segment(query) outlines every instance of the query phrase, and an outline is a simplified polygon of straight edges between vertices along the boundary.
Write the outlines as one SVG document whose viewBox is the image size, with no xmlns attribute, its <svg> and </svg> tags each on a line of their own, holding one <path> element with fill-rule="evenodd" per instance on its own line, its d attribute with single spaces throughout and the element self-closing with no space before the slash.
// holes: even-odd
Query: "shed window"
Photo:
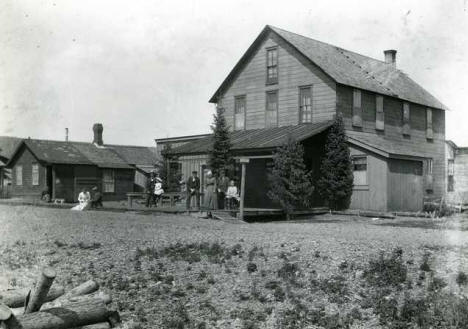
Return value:
<svg viewBox="0 0 468 329">
<path fill-rule="evenodd" d="M 111 169 L 105 169 L 102 171 L 103 183 L 103 192 L 106 193 L 114 193 L 115 191 L 115 180 L 114 171 Z"/>
<path fill-rule="evenodd" d="M 353 184 L 356 186 L 363 186 L 368 185 L 367 178 L 367 157 L 365 156 L 360 156 L 352 158 L 353 172 L 354 179 Z"/>
<path fill-rule="evenodd" d="M 23 185 L 23 166 L 21 165 L 17 165 L 16 168 L 16 185 L 20 186 Z"/>
<path fill-rule="evenodd" d="M 37 163 L 33 163 L 32 166 L 32 185 L 39 185 L 39 165 Z"/>
<path fill-rule="evenodd" d="M 278 83 L 278 52 L 276 46 L 275 48 L 271 48 L 267 49 L 267 79 L 266 83 L 269 84 L 273 84 Z"/>
<path fill-rule="evenodd" d="M 402 129 L 403 135 L 410 135 L 410 108 L 409 103 L 405 103 L 407 102 L 403 103 L 403 107 L 402 124 Z"/>
<path fill-rule="evenodd" d="M 308 123 L 312 122 L 312 89 L 309 85 L 308 87 L 304 87 L 300 88 L 300 94 L 299 98 L 300 106 L 299 113 L 300 111 L 300 123 Z"/>
<path fill-rule="evenodd" d="M 272 127 L 277 127 L 278 123 L 277 121 L 278 103 L 278 92 L 276 91 L 271 91 L 266 93 L 266 126 L 267 128 Z"/>
<path fill-rule="evenodd" d="M 357 89 L 354 89 L 353 94 L 353 110 L 352 125 L 356 127 L 362 127 L 362 118 L 361 97 L 361 91 Z"/>
<path fill-rule="evenodd" d="M 239 96 L 235 97 L 235 116 L 234 129 L 237 130 L 244 130 L 245 128 L 245 124 L 246 104 L 246 99 L 245 95 L 243 96 Z"/>
<path fill-rule="evenodd" d="M 448 171 L 448 178 L 447 191 L 449 192 L 453 192 L 454 190 L 454 160 L 452 159 L 448 159 L 447 169 Z"/>
<path fill-rule="evenodd" d="M 376 98 L 376 129 L 379 130 L 384 130 L 384 113 L 383 100 L 383 96 L 377 95 Z"/>
<path fill-rule="evenodd" d="M 427 110 L 426 108 L 426 138 L 431 139 L 433 139 L 433 129 L 432 114 L 432 110 L 428 108 Z"/>
</svg>

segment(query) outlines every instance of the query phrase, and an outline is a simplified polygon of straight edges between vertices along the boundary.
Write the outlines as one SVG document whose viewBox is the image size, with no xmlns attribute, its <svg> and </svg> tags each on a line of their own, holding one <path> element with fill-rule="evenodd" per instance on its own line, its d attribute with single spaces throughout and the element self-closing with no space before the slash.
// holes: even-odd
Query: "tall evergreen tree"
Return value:
<svg viewBox="0 0 468 329">
<path fill-rule="evenodd" d="M 349 206 L 353 185 L 353 176 L 351 159 L 344 129 L 343 119 L 339 113 L 328 133 L 325 146 L 325 153 L 321 164 L 320 177 L 317 183 L 318 192 L 328 204 L 330 208 L 335 210 L 348 208 Z"/>
<path fill-rule="evenodd" d="M 299 208 L 305 208 L 310 206 L 312 196 L 314 189 L 312 182 L 312 172 L 307 169 L 304 160 L 304 150 L 302 145 L 294 140 L 293 138 L 289 137 L 287 142 L 283 146 L 279 147 L 275 153 L 272 169 L 268 176 L 269 186 L 269 190 L 267 194 L 270 199 L 279 203 L 285 212 L 288 220 L 293 210 Z"/>
<path fill-rule="evenodd" d="M 225 170 L 229 172 L 233 170 L 233 161 L 230 150 L 231 149 L 231 145 L 229 129 L 226 122 L 224 115 L 224 110 L 220 107 L 216 107 L 216 114 L 213 116 L 214 120 L 211 126 L 214 136 L 214 142 L 212 147 L 209 153 L 209 165 L 212 171 L 215 176 L 219 176 L 220 170 Z"/>
<path fill-rule="evenodd" d="M 166 144 L 161 152 L 163 159 L 156 164 L 160 177 L 163 181 L 163 187 L 165 191 L 169 192 L 176 191 L 180 191 L 180 182 L 182 174 L 177 168 L 171 167 L 171 163 L 175 162 L 178 159 L 171 154 L 172 148 L 171 143 Z"/>
</svg>

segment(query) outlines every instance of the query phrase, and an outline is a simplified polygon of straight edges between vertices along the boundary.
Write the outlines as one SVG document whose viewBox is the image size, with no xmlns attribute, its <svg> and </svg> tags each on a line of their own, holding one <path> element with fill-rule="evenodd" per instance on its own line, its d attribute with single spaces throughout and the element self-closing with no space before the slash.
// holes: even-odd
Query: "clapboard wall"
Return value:
<svg viewBox="0 0 468 329">
<path fill-rule="evenodd" d="M 235 96 L 246 95 L 246 120 L 245 129 L 256 129 L 265 127 L 266 113 L 266 91 L 278 90 L 278 126 L 295 125 L 299 123 L 299 87 L 312 85 L 312 104 L 313 108 L 312 121 L 317 122 L 331 120 L 336 111 L 336 100 L 335 83 L 321 70 L 277 36 L 270 32 L 266 39 L 260 44 L 248 62 L 232 80 L 226 90 L 222 92 L 217 102 L 225 111 L 226 121 L 230 127 L 234 128 L 234 112 Z M 266 48 L 278 46 L 278 84 L 266 85 Z"/>
</svg>

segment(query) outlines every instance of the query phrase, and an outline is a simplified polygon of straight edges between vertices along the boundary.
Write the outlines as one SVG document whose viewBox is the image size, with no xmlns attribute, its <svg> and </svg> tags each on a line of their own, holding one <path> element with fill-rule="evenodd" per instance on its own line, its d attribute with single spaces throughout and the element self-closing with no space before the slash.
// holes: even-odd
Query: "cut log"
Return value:
<svg viewBox="0 0 468 329">
<path fill-rule="evenodd" d="M 100 291 L 89 295 L 71 296 L 66 298 L 61 298 L 48 303 L 44 304 L 42 308 L 43 310 L 58 307 L 62 307 L 66 305 L 71 303 L 82 302 L 101 302 L 105 304 L 110 304 L 112 301 L 112 297 L 104 292 Z"/>
<path fill-rule="evenodd" d="M 60 300 L 66 299 L 73 296 L 79 296 L 89 294 L 99 289 L 99 285 L 94 281 L 93 280 L 89 280 L 65 293 L 65 294 L 60 297 Z"/>
<path fill-rule="evenodd" d="M 19 325 L 17 328 L 26 329 L 64 329 L 80 327 L 98 323 L 107 322 L 109 317 L 113 312 L 107 309 L 104 303 L 98 302 L 81 302 L 69 304 L 64 307 L 53 308 L 33 313 L 26 314 L 18 316 L 16 319 Z M 12 327 L 12 329 L 16 329 L 16 327 Z"/>
<path fill-rule="evenodd" d="M 52 268 L 48 267 L 43 270 L 41 275 L 33 291 L 29 300 L 25 304 L 25 314 L 30 313 L 37 312 L 45 301 L 51 286 L 56 276 L 56 271 Z"/>
<path fill-rule="evenodd" d="M 20 307 L 24 306 L 24 303 L 27 295 L 30 290 L 28 289 L 16 289 L 12 290 L 0 291 L 0 301 L 9 307 L 13 308 Z M 64 288 L 60 286 L 51 287 L 45 301 L 52 301 L 56 299 L 64 294 Z"/>
<path fill-rule="evenodd" d="M 110 324 L 107 322 L 103 322 L 101 323 L 100 323 L 84 326 L 73 328 L 74 329 L 108 329 L 112 328 Z"/>
<path fill-rule="evenodd" d="M 13 314 L 11 309 L 7 306 L 4 304 L 0 304 L 0 322 L 5 321 L 6 321 L 11 318 Z"/>
</svg>

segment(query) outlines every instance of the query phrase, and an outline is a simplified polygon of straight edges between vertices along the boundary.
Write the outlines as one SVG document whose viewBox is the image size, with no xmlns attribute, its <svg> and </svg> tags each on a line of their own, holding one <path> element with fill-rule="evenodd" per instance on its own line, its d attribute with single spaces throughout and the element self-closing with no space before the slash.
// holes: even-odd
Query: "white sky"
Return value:
<svg viewBox="0 0 468 329">
<path fill-rule="evenodd" d="M 285 1 L 234 1 L 155 0 L 151 1 L 87 0 L 1 0 L 0 8 L 0 135 L 64 140 L 64 127 L 70 128 L 70 140 L 90 141 L 92 137 L 91 127 L 94 122 L 104 123 L 104 142 L 143 145 L 153 145 L 154 138 L 209 132 L 214 107 L 208 100 L 228 73 L 265 25 L 269 24 L 383 60 L 383 49 L 398 49 L 397 66 L 434 95 L 452 110 L 446 114 L 446 136 L 460 145 L 468 145 L 468 23 L 467 0 L 375 1 L 333 1 L 329 0 Z"/>
</svg>

